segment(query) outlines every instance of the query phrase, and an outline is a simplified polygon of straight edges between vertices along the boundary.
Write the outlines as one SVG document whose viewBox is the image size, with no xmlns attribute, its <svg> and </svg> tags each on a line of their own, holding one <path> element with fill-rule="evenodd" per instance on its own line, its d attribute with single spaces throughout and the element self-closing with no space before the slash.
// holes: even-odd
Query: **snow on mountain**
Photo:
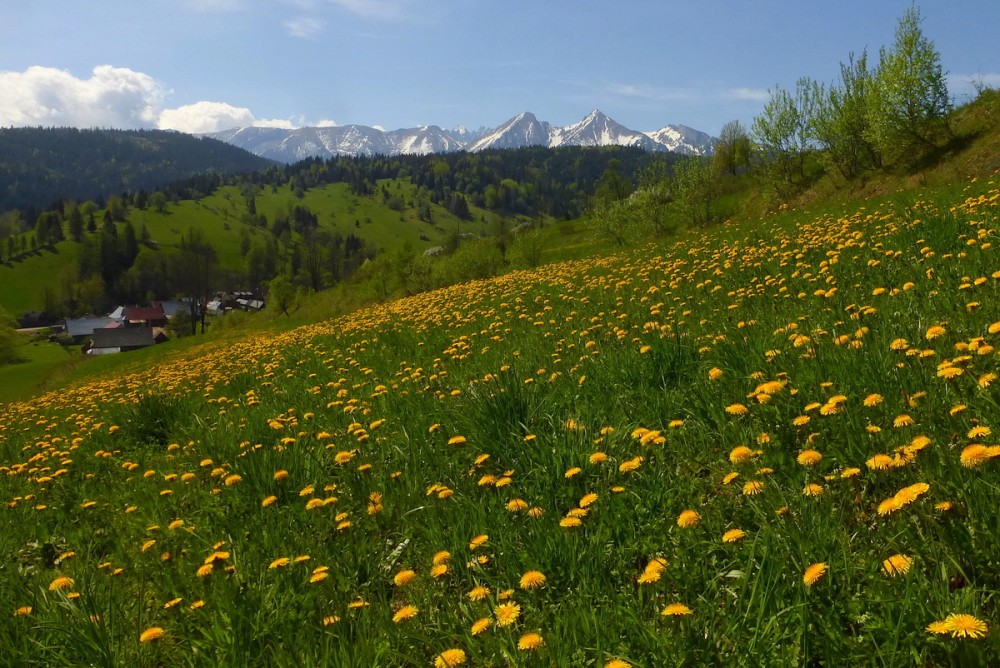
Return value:
<svg viewBox="0 0 1000 668">
<path fill-rule="evenodd" d="M 571 145 L 576 146 L 638 146 L 644 149 L 653 151 L 662 150 L 651 138 L 642 133 L 628 129 L 598 110 L 594 110 L 580 122 L 560 128 L 551 128 L 549 146 Z"/>
<path fill-rule="evenodd" d="M 670 151 L 692 155 L 709 155 L 713 152 L 715 139 L 708 134 L 683 125 L 668 125 L 658 130 L 645 133 L 650 138 Z"/>
<path fill-rule="evenodd" d="M 359 125 L 302 128 L 291 130 L 276 128 L 246 127 L 214 133 L 207 136 L 239 146 L 261 156 L 283 162 L 292 162 L 314 156 L 326 158 L 339 155 L 360 156 L 409 154 L 425 155 L 433 153 L 462 151 L 475 152 L 490 149 L 506 149 L 533 146 L 634 146 L 651 151 L 671 151 L 694 155 L 708 155 L 712 153 L 714 139 L 707 134 L 681 125 L 669 125 L 652 132 L 638 132 L 624 127 L 597 109 L 577 123 L 560 127 L 539 120 L 530 112 L 521 113 L 495 129 L 466 130 L 463 126 L 450 132 L 434 125 L 390 131 Z"/>
<path fill-rule="evenodd" d="M 476 141 L 465 148 L 470 152 L 475 152 L 487 149 L 519 148 L 529 146 L 549 146 L 551 128 L 548 123 L 540 123 L 532 112 L 525 112 L 516 116 L 494 130 L 487 132 Z"/>
</svg>

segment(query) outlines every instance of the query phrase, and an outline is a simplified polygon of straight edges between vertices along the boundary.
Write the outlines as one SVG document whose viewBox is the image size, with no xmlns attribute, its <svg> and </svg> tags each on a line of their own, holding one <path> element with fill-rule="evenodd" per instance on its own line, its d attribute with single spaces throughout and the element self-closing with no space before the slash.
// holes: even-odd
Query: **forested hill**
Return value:
<svg viewBox="0 0 1000 668">
<path fill-rule="evenodd" d="M 55 200 L 64 199 L 88 200 L 120 194 L 127 191 L 154 190 L 168 183 L 208 172 L 231 174 L 261 170 L 273 163 L 239 148 L 214 140 L 170 131 L 55 128 L 0 128 L 0 212 L 13 209 L 36 210 L 50 208 Z"/>
</svg>

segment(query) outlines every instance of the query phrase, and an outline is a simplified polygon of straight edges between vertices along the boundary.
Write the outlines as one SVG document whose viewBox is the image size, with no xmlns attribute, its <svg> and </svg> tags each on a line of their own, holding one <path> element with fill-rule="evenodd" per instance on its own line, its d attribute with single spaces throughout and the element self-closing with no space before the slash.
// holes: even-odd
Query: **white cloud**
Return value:
<svg viewBox="0 0 1000 668">
<path fill-rule="evenodd" d="M 22 72 L 0 71 L 0 125 L 32 126 L 117 127 L 154 127 L 166 89 L 149 75 L 126 68 L 101 65 L 94 68 L 89 79 L 80 79 L 63 70 L 35 65 Z"/>
<path fill-rule="evenodd" d="M 321 32 L 324 25 L 321 20 L 311 17 L 296 17 L 296 18 L 285 21 L 284 25 L 289 35 L 301 38 L 312 38 Z"/>
<path fill-rule="evenodd" d="M 766 101 L 770 99 L 770 94 L 768 90 L 764 89 L 748 88 L 744 87 L 732 88 L 726 92 L 726 96 L 732 99 L 760 102 Z"/>
<path fill-rule="evenodd" d="M 249 108 L 216 101 L 201 101 L 173 108 L 165 108 L 164 101 L 170 90 L 150 75 L 125 68 L 101 65 L 94 68 L 89 78 L 83 80 L 64 70 L 39 66 L 30 67 L 22 72 L 0 71 L 0 127 L 13 126 L 140 128 L 170 129 L 190 133 L 207 133 L 238 127 L 252 126 L 293 129 L 311 124 L 301 117 L 291 119 L 257 118 Z M 335 126 L 334 120 L 321 120 L 316 126 Z"/>
<path fill-rule="evenodd" d="M 336 121 L 331 119 L 323 119 L 316 122 L 314 127 L 335 127 L 338 125 Z"/>
<path fill-rule="evenodd" d="M 193 134 L 215 132 L 236 127 L 243 127 L 253 125 L 255 120 L 254 116 L 248 108 L 242 107 L 237 107 L 221 102 L 200 101 L 193 104 L 181 106 L 175 109 L 165 109 L 159 115 L 157 126 L 161 129 L 170 129 Z"/>
</svg>

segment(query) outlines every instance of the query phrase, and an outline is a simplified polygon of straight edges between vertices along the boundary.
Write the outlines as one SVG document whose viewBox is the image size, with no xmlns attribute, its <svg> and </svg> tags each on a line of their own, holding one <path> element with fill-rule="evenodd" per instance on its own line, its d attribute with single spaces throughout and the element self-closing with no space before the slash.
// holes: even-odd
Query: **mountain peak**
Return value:
<svg viewBox="0 0 1000 668">
<path fill-rule="evenodd" d="M 711 154 L 713 141 L 707 134 L 682 126 L 667 126 L 652 132 L 639 132 L 629 129 L 595 108 L 585 118 L 574 124 L 558 127 L 537 119 L 534 113 L 525 110 L 494 129 L 482 128 L 473 132 L 461 126 L 450 132 L 433 125 L 389 131 L 361 125 L 354 125 L 286 130 L 275 128 L 245 128 L 208 135 L 221 140 L 239 146 L 264 157 L 287 162 L 292 162 L 313 156 L 326 158 L 338 155 L 377 155 L 422 154 L 457 151 L 475 152 L 490 149 L 509 149 L 533 146 L 632 146 L 651 151 L 670 151 L 698 155 Z"/>
</svg>

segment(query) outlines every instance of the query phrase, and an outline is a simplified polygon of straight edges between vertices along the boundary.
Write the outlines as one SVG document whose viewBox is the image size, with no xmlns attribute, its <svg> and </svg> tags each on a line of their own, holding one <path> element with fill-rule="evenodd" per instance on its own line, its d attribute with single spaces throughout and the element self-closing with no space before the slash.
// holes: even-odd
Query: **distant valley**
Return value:
<svg viewBox="0 0 1000 668">
<path fill-rule="evenodd" d="M 521 113 L 494 129 L 484 128 L 471 132 L 459 127 L 449 131 L 433 125 L 387 131 L 368 126 L 354 125 L 289 129 L 258 127 L 238 128 L 210 134 L 206 136 L 237 146 L 264 158 L 289 163 L 311 157 L 394 155 L 422 155 L 460 151 L 476 152 L 491 149 L 505 149 L 535 146 L 551 147 L 564 146 L 632 146 L 658 152 L 668 151 L 690 155 L 711 155 L 715 139 L 706 133 L 681 125 L 667 125 L 655 131 L 641 132 L 625 127 L 599 110 L 595 110 L 578 123 L 565 126 L 556 126 L 538 119 L 530 112 Z"/>
</svg>

